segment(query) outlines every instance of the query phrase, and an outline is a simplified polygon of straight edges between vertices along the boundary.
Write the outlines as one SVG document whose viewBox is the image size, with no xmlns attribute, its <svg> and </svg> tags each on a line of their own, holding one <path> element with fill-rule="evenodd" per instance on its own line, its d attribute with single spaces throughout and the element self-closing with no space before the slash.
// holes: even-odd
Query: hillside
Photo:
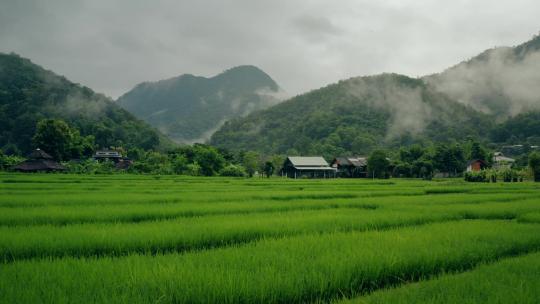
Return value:
<svg viewBox="0 0 540 304">
<path fill-rule="evenodd" d="M 501 47 L 488 50 L 441 73 L 415 79 L 393 74 L 353 78 L 298 96 L 267 110 L 227 123 L 212 136 L 211 143 L 221 147 L 236 149 L 256 150 L 268 153 L 340 155 L 347 154 L 364 154 L 378 147 L 393 147 L 417 142 L 463 140 L 470 136 L 484 142 L 507 143 L 529 143 L 538 145 L 540 137 L 536 121 L 540 108 L 540 35 L 516 47 Z"/>
<path fill-rule="evenodd" d="M 64 120 L 74 127 L 79 129 L 82 135 L 94 135 L 97 147 L 122 146 L 127 148 L 134 147 L 140 147 L 146 149 L 155 148 L 168 141 L 152 128 L 115 104 L 112 100 L 85 87 L 71 82 L 65 78 L 45 69 L 18 55 L 0 53 L 0 148 L 6 151 L 17 152 L 25 154 L 33 148 L 31 139 L 35 132 L 37 122 L 44 118 L 56 118 Z"/>
<path fill-rule="evenodd" d="M 491 139 L 496 143 L 519 144 L 540 145 L 540 111 L 532 111 L 530 112 L 522 113 L 511 118 L 496 126 L 491 132 Z"/>
<path fill-rule="evenodd" d="M 540 110 L 540 63 L 540 35 L 531 40 L 516 47 L 501 47 L 488 50 L 473 58 L 448 69 L 442 73 L 428 76 L 423 79 L 441 92 L 462 103 L 469 105 L 482 112 L 495 115 L 499 121 L 518 114 L 532 110 Z"/>
<path fill-rule="evenodd" d="M 228 119 L 244 116 L 254 111 L 264 109 L 279 102 L 277 95 L 280 89 L 274 80 L 261 70 L 253 66 L 240 66 L 228 70 L 214 77 L 208 78 L 189 75 L 185 75 L 161 81 L 141 83 L 118 99 L 118 104 L 138 117 L 146 121 L 176 141 L 186 143 L 203 142 Z"/>
<path fill-rule="evenodd" d="M 427 140 L 436 141 L 462 140 L 469 136 L 476 137 L 485 136 L 491 127 L 491 123 L 487 116 L 459 103 L 436 91 L 421 80 L 394 74 L 384 74 L 376 76 L 352 78 L 293 98 L 269 109 L 254 113 L 246 117 L 228 122 L 212 136 L 211 143 L 217 146 L 235 150 L 239 149 L 256 150 L 267 153 L 281 153 L 311 155 L 319 154 L 331 156 L 349 154 L 364 154 L 378 147 L 394 146 Z"/>
</svg>

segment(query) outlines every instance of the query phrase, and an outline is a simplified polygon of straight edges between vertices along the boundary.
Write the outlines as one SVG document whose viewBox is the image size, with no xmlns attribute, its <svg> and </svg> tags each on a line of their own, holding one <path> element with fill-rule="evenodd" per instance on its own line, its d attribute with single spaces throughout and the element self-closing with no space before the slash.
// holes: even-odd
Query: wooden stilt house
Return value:
<svg viewBox="0 0 540 304">
<path fill-rule="evenodd" d="M 330 167 L 326 161 L 323 157 L 294 157 L 290 156 L 285 160 L 282 171 L 282 175 L 291 178 L 326 178 L 335 177 L 336 169 Z"/>
<path fill-rule="evenodd" d="M 13 167 L 13 170 L 24 172 L 41 172 L 62 171 L 66 169 L 66 168 L 57 162 L 48 154 L 42 150 L 38 148 L 29 155 L 27 156 L 27 160 Z"/>
</svg>

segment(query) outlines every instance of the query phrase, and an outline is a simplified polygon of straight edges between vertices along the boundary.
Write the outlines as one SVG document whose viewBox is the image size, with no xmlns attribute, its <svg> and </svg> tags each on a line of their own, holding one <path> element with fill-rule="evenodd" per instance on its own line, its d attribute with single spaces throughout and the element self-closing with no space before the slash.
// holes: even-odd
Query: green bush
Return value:
<svg viewBox="0 0 540 304">
<path fill-rule="evenodd" d="M 0 149 L 0 170 L 10 170 L 11 167 L 16 165 L 25 160 L 24 159 L 24 158 L 17 156 L 11 155 L 13 156 L 7 155 L 5 155 Z"/>
<path fill-rule="evenodd" d="M 516 174 L 515 174 L 514 170 L 510 169 L 504 169 L 500 171 L 500 174 L 504 182 L 512 182 Z"/>
<path fill-rule="evenodd" d="M 465 172 L 464 179 L 465 177 L 465 181 L 472 182 L 489 182 L 489 180 L 487 174 L 485 170 L 480 170 L 482 171 L 477 171 Z"/>
<path fill-rule="evenodd" d="M 72 161 L 63 164 L 67 169 L 67 173 L 86 174 L 111 174 L 116 172 L 115 164 L 110 160 L 99 162 L 93 159 L 87 159 L 87 160 L 76 162 Z"/>
<path fill-rule="evenodd" d="M 223 168 L 220 172 L 220 176 L 237 177 L 242 177 L 246 176 L 246 171 L 242 166 L 238 165 L 232 165 L 232 164 Z"/>
<path fill-rule="evenodd" d="M 490 182 L 494 183 L 497 182 L 497 179 L 500 178 L 505 182 L 522 182 L 526 175 L 523 171 L 519 171 L 514 169 L 508 169 L 496 170 L 492 169 L 488 169 L 475 172 L 466 172 L 464 176 L 466 181 L 471 182 Z"/>
</svg>

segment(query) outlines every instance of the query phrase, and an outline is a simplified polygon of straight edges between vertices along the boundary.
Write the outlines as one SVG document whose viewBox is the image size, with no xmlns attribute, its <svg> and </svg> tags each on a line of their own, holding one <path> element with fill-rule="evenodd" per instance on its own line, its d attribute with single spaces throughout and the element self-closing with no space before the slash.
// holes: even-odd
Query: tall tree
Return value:
<svg viewBox="0 0 540 304">
<path fill-rule="evenodd" d="M 194 147 L 195 154 L 194 159 L 196 163 L 200 166 L 201 173 L 206 176 L 211 176 L 215 175 L 223 168 L 225 164 L 225 160 L 221 154 L 217 150 L 217 149 L 210 146 L 196 144 Z"/>
<path fill-rule="evenodd" d="M 483 160 L 487 160 L 487 156 L 488 154 L 486 150 L 477 142 L 473 142 L 471 148 L 470 159 L 474 160 L 478 159 Z"/>
<path fill-rule="evenodd" d="M 433 166 L 441 172 L 445 172 L 454 175 L 463 172 L 465 165 L 465 159 L 463 150 L 461 146 L 457 144 L 452 145 L 440 144 L 436 146 L 435 151 L 433 158 Z"/>
<path fill-rule="evenodd" d="M 72 131 L 68 124 L 61 120 L 53 119 L 45 119 L 38 122 L 36 129 L 36 132 L 33 138 L 33 142 L 36 148 L 40 148 L 52 156 L 55 160 L 67 160 L 71 155 L 71 150 L 73 143 L 74 136 Z"/>
<path fill-rule="evenodd" d="M 538 152 L 534 152 L 529 155 L 529 166 L 532 172 L 534 179 L 535 182 L 540 182 L 540 153 Z"/>
<path fill-rule="evenodd" d="M 274 171 L 274 165 L 272 161 L 266 161 L 264 165 L 264 169 L 265 175 L 269 178 L 271 177 Z"/>
<path fill-rule="evenodd" d="M 249 177 L 253 177 L 253 176 L 257 170 L 259 162 L 259 154 L 253 151 L 249 151 L 244 154 L 242 161 L 242 163 L 245 168 L 247 173 L 248 173 Z"/>
<path fill-rule="evenodd" d="M 390 161 L 388 160 L 386 152 L 379 150 L 375 150 L 370 155 L 367 162 L 369 174 L 374 177 L 379 178 L 384 178 L 388 177 L 388 172 L 390 164 Z"/>
<path fill-rule="evenodd" d="M 426 151 L 425 150 L 422 146 L 416 144 L 407 148 L 403 147 L 401 148 L 399 152 L 400 160 L 404 162 L 411 163 L 418 160 L 424 155 Z"/>
</svg>

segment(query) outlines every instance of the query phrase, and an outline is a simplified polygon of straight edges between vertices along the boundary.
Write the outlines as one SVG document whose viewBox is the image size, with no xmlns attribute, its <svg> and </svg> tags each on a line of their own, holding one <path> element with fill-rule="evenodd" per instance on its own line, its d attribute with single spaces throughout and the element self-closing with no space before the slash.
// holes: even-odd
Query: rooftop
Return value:
<svg viewBox="0 0 540 304">
<path fill-rule="evenodd" d="M 27 158 L 30 159 L 52 159 L 52 156 L 51 156 L 44 151 L 38 148 L 29 154 Z"/>
<path fill-rule="evenodd" d="M 329 167 L 328 163 L 326 161 L 323 157 L 307 157 L 293 156 L 295 157 L 290 156 L 288 158 L 295 168 L 296 167 Z"/>
</svg>

